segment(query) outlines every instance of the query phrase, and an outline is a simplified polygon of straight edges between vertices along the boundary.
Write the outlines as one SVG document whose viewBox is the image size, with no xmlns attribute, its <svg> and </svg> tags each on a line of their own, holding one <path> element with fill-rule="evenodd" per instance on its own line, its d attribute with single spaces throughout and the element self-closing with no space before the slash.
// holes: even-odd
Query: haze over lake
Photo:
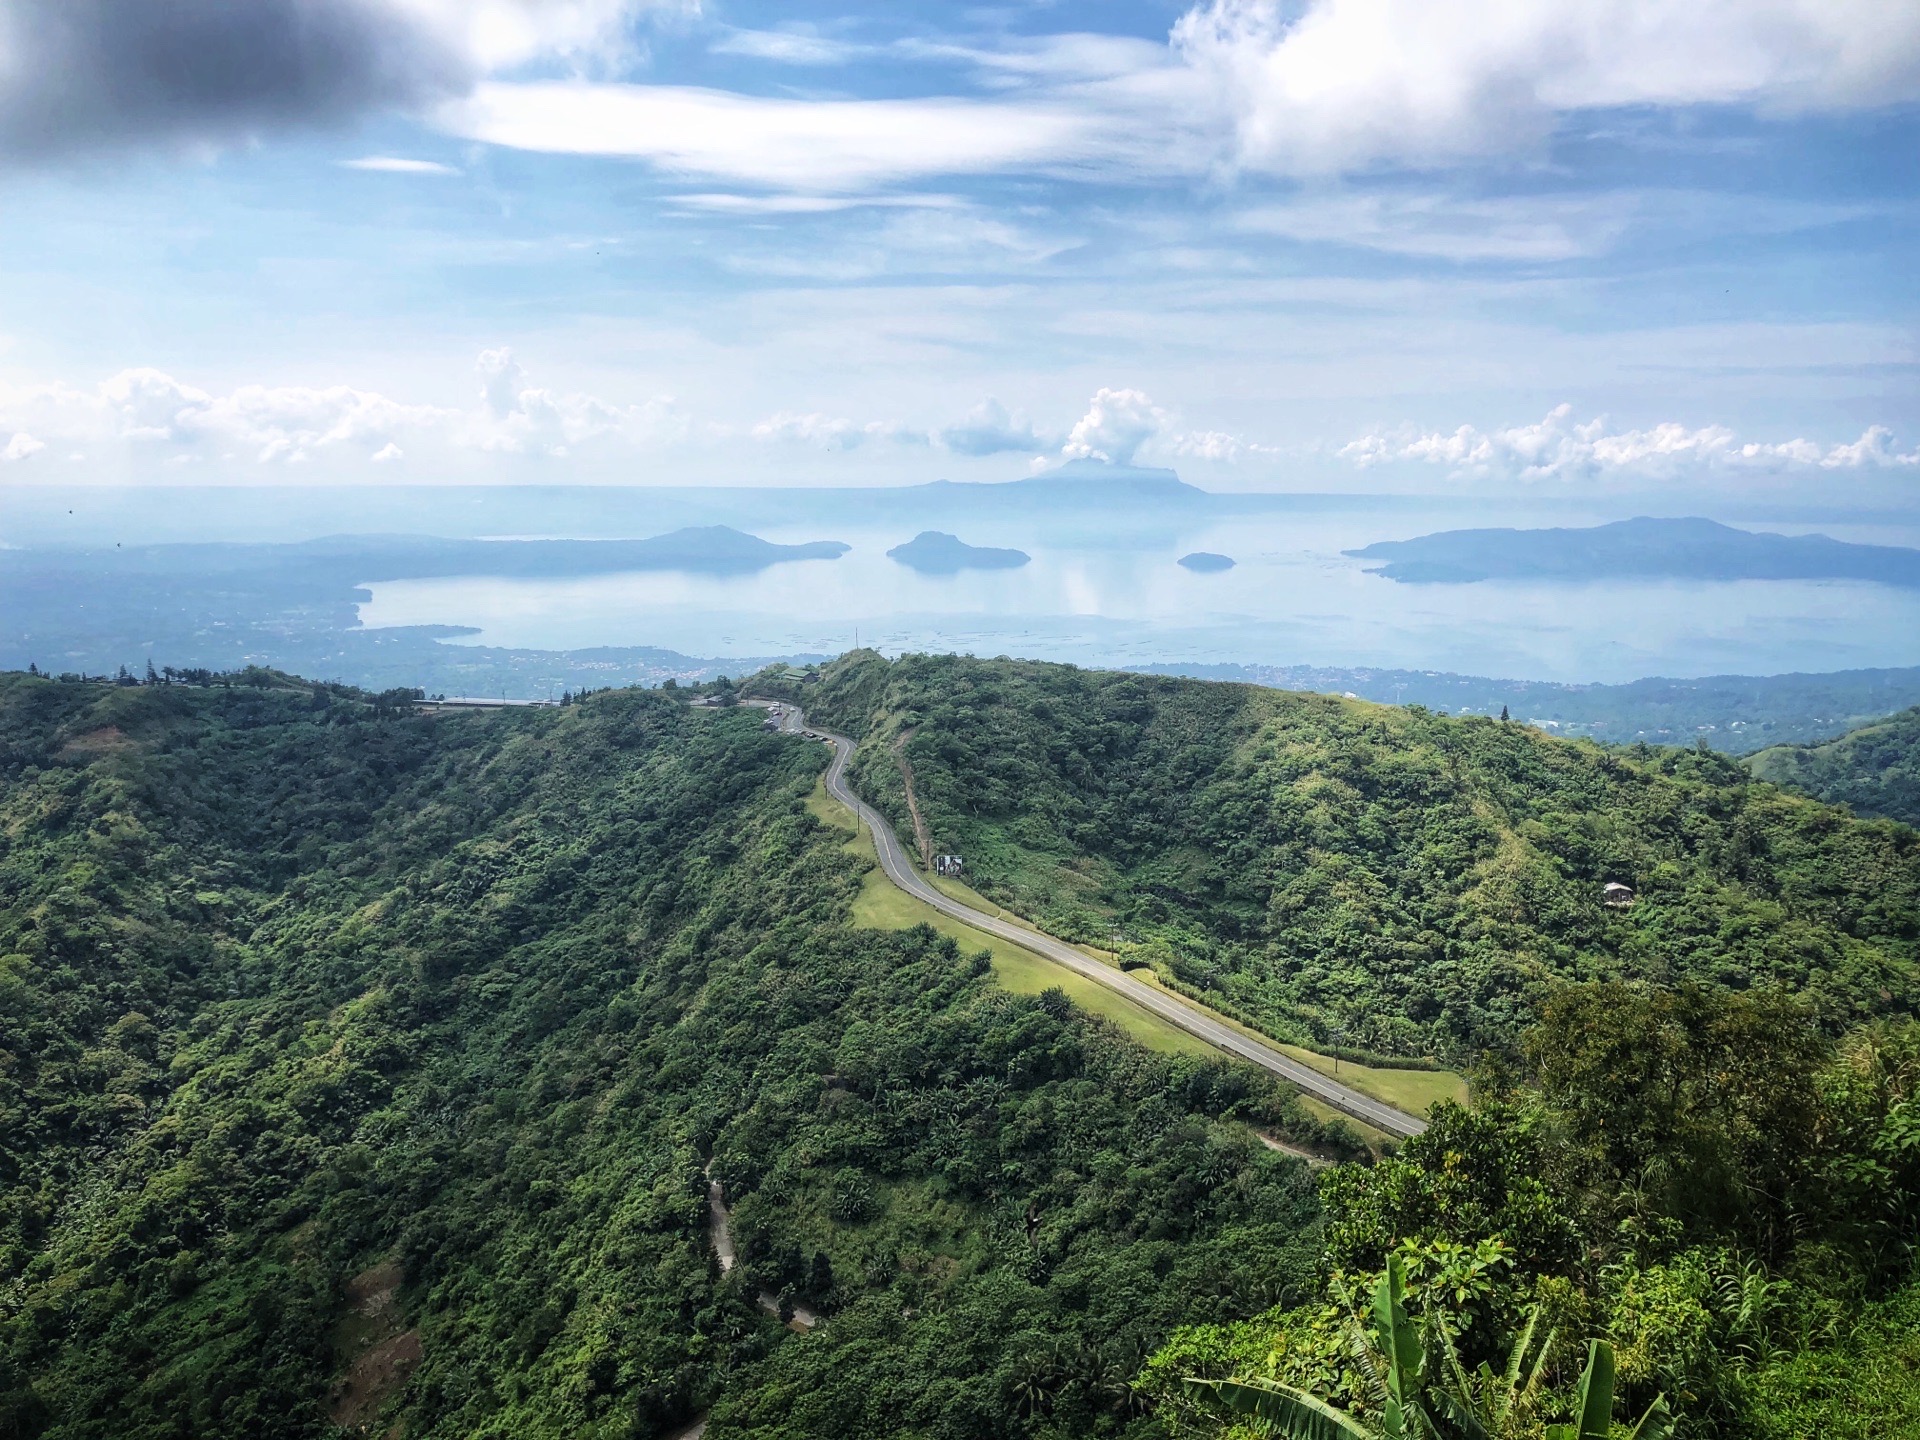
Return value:
<svg viewBox="0 0 1920 1440">
<path fill-rule="evenodd" d="M 555 649 L 648 643 L 700 655 L 836 652 L 859 640 L 885 649 L 1008 653 L 1104 665 L 1183 661 L 1394 666 L 1578 681 L 1912 664 L 1920 622 L 1920 593 L 1862 582 L 1628 580 L 1405 586 L 1378 577 L 1342 550 L 1471 523 L 1575 526 L 1618 516 L 1548 507 L 1383 506 L 1367 498 L 1232 516 L 1166 514 L 1131 536 L 1075 536 L 1057 520 L 1005 516 L 957 532 L 966 544 L 1020 548 L 1034 559 L 1019 569 L 926 576 L 885 555 L 918 528 L 905 523 L 859 524 L 834 504 L 819 519 L 753 527 L 768 541 L 846 540 L 853 549 L 839 560 L 790 562 L 736 578 L 669 572 L 526 580 L 483 576 L 374 583 L 359 616 L 365 626 L 460 625 L 479 629 L 467 642 Z M 1876 543 L 1914 544 L 1920 524 L 1743 522 Z M 1193 549 L 1230 555 L 1238 564 L 1226 573 L 1195 574 L 1175 562 Z"/>
</svg>

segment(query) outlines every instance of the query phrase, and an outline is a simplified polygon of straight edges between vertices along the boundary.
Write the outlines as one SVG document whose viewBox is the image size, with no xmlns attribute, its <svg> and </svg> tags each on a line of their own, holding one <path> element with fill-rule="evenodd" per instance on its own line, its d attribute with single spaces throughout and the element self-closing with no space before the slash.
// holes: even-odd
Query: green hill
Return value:
<svg viewBox="0 0 1920 1440">
<path fill-rule="evenodd" d="M 750 708 L 691 708 L 670 692 L 608 691 L 556 709 L 445 712 L 262 671 L 195 684 L 112 685 L 0 675 L 0 1435 L 40 1440 L 351 1436 L 664 1440 L 704 1417 L 708 1440 L 1155 1440 L 1231 1433 L 1185 1378 L 1255 1368 L 1364 1411 L 1365 1361 L 1342 1332 L 1342 1298 L 1394 1261 L 1411 1277 L 1410 1306 L 1477 1374 L 1540 1303 L 1559 1337 L 1513 1437 L 1568 1419 L 1590 1338 L 1618 1353 L 1619 1416 L 1667 1395 L 1695 1436 L 1902 1433 L 1920 1418 L 1908 1269 L 1920 1226 L 1920 1028 L 1910 1024 L 1913 833 L 1778 793 L 1708 755 L 1616 756 L 1496 726 L 1220 686 L 1005 664 L 854 658 L 796 688 L 864 737 L 861 784 L 904 807 L 906 759 L 934 835 L 965 842 L 980 884 L 1099 939 L 1131 927 L 1132 958 L 1241 995 L 1279 1025 L 1347 1014 L 1366 1042 L 1495 1043 L 1477 1058 L 1475 1108 L 1446 1105 L 1399 1154 L 1315 1172 L 1265 1143 L 1277 1135 L 1370 1160 L 1249 1067 L 1146 1049 L 1053 990 L 1023 996 L 931 928 L 885 929 L 862 858 L 818 811 L 824 748 L 767 732 Z M 1589 880 L 1639 856 L 1637 907 L 1590 915 Z M 1299 1001 L 1277 959 L 1294 947 L 1340 1004 Z M 708 1178 L 722 1183 L 738 1264 L 724 1272 L 710 1225 Z M 1657 983 L 1552 985 L 1614 968 Z M 1375 1000 L 1399 1018 L 1365 1031 Z"/>
<path fill-rule="evenodd" d="M 1748 758 L 1746 765 L 1757 778 L 1801 791 L 1828 802 L 1847 806 L 1860 816 L 1893 819 L 1911 826 L 1920 826 L 1920 706 L 1817 745 L 1771 747 Z"/>
<path fill-rule="evenodd" d="M 1313 1276 L 1315 1196 L 1304 1166 L 1264 1150 L 1246 1126 L 1314 1127 L 1251 1071 L 1145 1052 L 1051 996 L 1015 997 L 934 933 L 850 929 L 858 865 L 805 807 L 825 758 L 818 748 L 764 733 L 754 712 L 695 712 L 659 692 L 610 692 L 559 710 L 429 715 L 263 675 L 261 688 L 114 687 L 0 676 L 0 1434 L 44 1437 L 329 1436 L 335 1421 L 414 1436 L 662 1436 L 716 1403 L 715 1435 L 1020 1434 L 1016 1372 L 1043 1345 L 1091 1425 L 1126 1408 L 1125 1378 L 1173 1325 L 1302 1294 Z M 710 1258 L 704 1166 L 731 1195 L 742 1267 L 723 1279 Z M 802 1345 L 754 1303 L 761 1289 L 830 1315 L 829 1330 Z"/>
<path fill-rule="evenodd" d="M 890 664 L 867 651 L 841 659 L 815 685 L 787 687 L 815 715 L 858 734 L 857 782 L 912 841 L 906 775 L 935 851 L 961 854 L 973 887 L 1061 935 L 1115 949 L 1281 1037 L 1396 1053 L 1459 1056 L 1516 1039 L 1543 985 L 1566 979 L 1696 980 L 1735 988 L 1780 984 L 1811 996 L 1832 1027 L 1920 1007 L 1920 838 L 1758 783 L 1734 762 L 1711 753 L 1558 741 L 1521 725 L 1269 689 L 1021 662 L 910 655 Z M 1630 885 L 1638 898 L 1627 910 L 1602 903 L 1606 883 Z"/>
</svg>

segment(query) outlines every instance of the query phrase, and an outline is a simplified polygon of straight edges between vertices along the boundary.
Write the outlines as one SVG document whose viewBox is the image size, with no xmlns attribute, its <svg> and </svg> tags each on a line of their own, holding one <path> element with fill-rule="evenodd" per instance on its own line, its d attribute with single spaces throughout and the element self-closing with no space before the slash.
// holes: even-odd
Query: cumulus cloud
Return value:
<svg viewBox="0 0 1920 1440">
<path fill-rule="evenodd" d="M 481 396 L 488 409 L 497 417 L 504 417 L 516 409 L 527 379 L 526 373 L 514 358 L 510 348 L 502 348 L 483 350 L 477 357 L 476 368 L 481 378 Z"/>
<path fill-rule="evenodd" d="M 557 392 L 529 385 L 527 373 L 508 348 L 484 350 L 477 358 L 482 408 L 454 433 L 455 442 L 482 449 L 563 457 L 585 442 L 616 437 L 643 444 L 685 437 L 689 425 L 671 397 L 654 397 L 638 405 L 614 405 L 589 395 Z"/>
<path fill-rule="evenodd" d="M 0 463 L 23 461 L 46 448 L 45 444 L 26 432 L 22 431 L 12 434 L 4 447 L 0 447 Z"/>
<path fill-rule="evenodd" d="M 1433 168 L 1535 150 L 1569 114 L 1618 107 L 1736 105 L 1767 111 L 1844 111 L 1920 99 L 1920 7 L 1871 0 L 1595 0 L 1581 5 L 1475 0 L 1204 0 L 1178 21 L 1166 46 L 1115 36 L 1063 35 L 1009 39 L 985 48 L 902 42 L 903 57 L 966 62 L 985 96 L 904 95 L 873 100 L 737 94 L 682 86 L 578 83 L 490 83 L 440 112 L 444 126 L 462 136 L 525 149 L 644 157 L 664 169 L 798 191 L 846 191 L 938 176 L 997 172 L 1195 174 L 1241 169 L 1300 176 L 1400 168 Z M 715 48 L 791 63 L 836 63 L 854 52 L 807 32 L 735 32 Z M 1600 220 L 1575 215 L 1559 225 L 1512 224 L 1497 244 L 1504 250 L 1564 252 Z M 1425 227 L 1439 247 L 1472 245 L 1442 225 Z M 1345 218 L 1387 232 L 1400 216 Z M 1279 225 L 1314 224 L 1316 217 L 1280 214 Z"/>
<path fill-rule="evenodd" d="M 1310 0 L 1304 6 L 1279 0 L 1210 0 L 1182 17 L 1172 34 L 1175 47 L 1228 98 L 1234 112 L 1235 161 L 1246 168 L 1294 174 L 1330 173 L 1381 166 L 1433 166 L 1523 150 L 1544 140 L 1563 113 L 1608 107 L 1737 104 L 1777 110 L 1849 110 L 1920 98 L 1920 7 L 1867 0 L 1588 0 L 1581 4 L 1515 4 L 1508 0 Z"/>
<path fill-rule="evenodd" d="M 57 437 L 63 444 L 101 442 L 124 445 L 137 455 L 173 464 L 201 460 L 257 465 L 302 464 L 325 455 L 362 456 L 379 465 L 403 459 L 402 440 L 443 449 L 561 457 L 590 440 L 617 439 L 643 446 L 684 438 L 688 423 L 666 396 L 627 406 L 532 386 L 509 350 L 484 351 L 477 363 L 481 383 L 478 404 L 473 410 L 406 402 L 349 386 L 241 386 L 223 394 L 210 393 L 151 367 L 123 370 L 90 391 L 60 384 L 0 389 L 0 433 L 16 432 L 3 457 L 24 458 L 45 446 L 34 433 Z"/>
<path fill-rule="evenodd" d="M 1085 415 L 1074 424 L 1062 452 L 1067 459 L 1092 459 L 1130 466 L 1141 447 L 1160 436 L 1168 427 L 1170 417 L 1141 390 L 1102 388 L 1095 394 Z"/>
<path fill-rule="evenodd" d="M 35 159 L 128 144 L 213 144 L 282 127 L 334 123 L 383 109 L 420 109 L 465 93 L 482 77 L 541 59 L 583 65 L 617 56 L 625 45 L 625 24 L 648 0 L 0 0 L 0 155 Z"/>
<path fill-rule="evenodd" d="M 972 408 L 961 421 L 934 431 L 934 442 L 955 454 L 980 457 L 1012 452 L 1032 452 L 1048 448 L 1052 442 L 1041 437 L 1025 414 L 1010 413 L 998 400 L 990 398 Z"/>
<path fill-rule="evenodd" d="M 1920 451 L 1899 452 L 1887 428 L 1872 426 L 1854 443 L 1823 446 L 1803 437 L 1777 442 L 1742 441 L 1731 428 L 1716 425 L 1694 428 L 1671 422 L 1645 429 L 1615 430 L 1604 416 L 1582 423 L 1574 420 L 1572 406 L 1562 404 L 1538 423 L 1487 432 L 1465 425 L 1450 433 L 1409 431 L 1363 436 L 1340 448 L 1338 455 L 1363 467 L 1399 461 L 1444 465 L 1455 474 L 1524 480 L 1580 479 L 1632 472 L 1655 477 L 1718 468 L 1776 469 L 1811 468 L 1834 470 L 1920 466 Z"/>
<path fill-rule="evenodd" d="M 1175 455 L 1220 463 L 1234 464 L 1249 453 L 1271 453 L 1272 448 L 1246 441 L 1230 433 L 1215 431 L 1184 432 L 1173 438 L 1169 447 Z"/>
</svg>

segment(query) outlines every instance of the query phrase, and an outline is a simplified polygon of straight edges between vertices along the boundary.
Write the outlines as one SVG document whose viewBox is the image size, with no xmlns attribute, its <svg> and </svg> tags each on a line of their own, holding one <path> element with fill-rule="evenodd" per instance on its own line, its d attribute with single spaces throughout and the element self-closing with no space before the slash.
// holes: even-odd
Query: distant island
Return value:
<svg viewBox="0 0 1920 1440">
<path fill-rule="evenodd" d="M 966 569 L 1011 569 L 1029 564 L 1031 557 L 1021 550 L 972 546 L 961 541 L 954 535 L 936 531 L 923 531 L 910 541 L 894 547 L 886 552 L 889 557 L 923 574 L 950 575 Z"/>
<path fill-rule="evenodd" d="M 839 558 L 852 548 L 839 540 L 780 545 L 724 525 L 689 527 L 639 540 L 461 540 L 419 536 L 334 536 L 286 548 L 290 555 L 305 559 L 337 558 L 356 570 L 356 580 L 408 579 L 463 574 L 532 577 L 652 570 L 670 570 L 724 574 L 748 573 L 784 561 Z"/>
<path fill-rule="evenodd" d="M 1666 519 L 1641 517 L 1588 528 L 1450 530 L 1403 541 L 1386 541 L 1343 552 L 1349 556 L 1388 562 L 1369 572 L 1403 583 L 1468 583 L 1492 579 L 1545 579 L 1575 581 L 1634 577 L 1733 580 L 1854 579 L 1906 587 L 1920 586 L 1920 549 L 1847 543 L 1822 535 L 1789 536 L 1740 530 L 1705 518 Z"/>
<path fill-rule="evenodd" d="M 1236 561 L 1231 557 L 1211 552 L 1192 552 L 1180 558 L 1177 563 L 1181 566 L 1197 573 L 1215 573 L 1234 568 Z"/>
</svg>

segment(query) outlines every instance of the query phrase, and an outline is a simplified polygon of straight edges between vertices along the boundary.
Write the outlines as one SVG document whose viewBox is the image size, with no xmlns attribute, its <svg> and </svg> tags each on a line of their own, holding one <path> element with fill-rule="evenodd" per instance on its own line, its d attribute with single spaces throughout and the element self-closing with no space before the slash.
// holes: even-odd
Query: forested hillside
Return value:
<svg viewBox="0 0 1920 1440">
<path fill-rule="evenodd" d="M 1667 891 L 1693 900 L 1697 928 L 1653 927 L 1639 953 L 1572 942 L 1473 997 L 1497 1021 L 1475 1059 L 1475 1106 L 1440 1107 L 1426 1134 L 1378 1160 L 1315 1174 L 1257 1133 L 1312 1136 L 1318 1127 L 1260 1073 L 1149 1052 L 1050 992 L 998 989 L 987 958 L 922 928 L 883 932 L 850 924 L 863 864 L 812 811 L 823 748 L 764 730 L 746 708 L 695 709 L 670 692 L 609 691 L 554 710 L 450 713 L 259 671 L 207 685 L 58 682 L 0 675 L 0 1437 L 678 1437 L 699 1417 L 709 1440 L 1058 1440 L 1250 1435 L 1232 1397 L 1299 1394 L 1360 1428 L 1382 1415 L 1385 1356 L 1352 1332 L 1371 1308 L 1405 1321 L 1394 1342 L 1405 1403 L 1435 1418 L 1436 1436 L 1539 1440 L 1575 1414 L 1673 1415 L 1682 1437 L 1879 1439 L 1920 1428 L 1920 1028 L 1902 1017 L 1913 937 L 1909 832 L 1783 797 L 1707 756 L 1620 756 L 1423 717 L 1190 683 L 859 656 L 816 683 L 791 678 L 820 716 L 866 735 L 863 785 L 882 797 L 902 754 L 934 796 L 971 794 L 941 733 L 1065 734 L 989 772 L 1004 818 L 972 819 L 1005 871 L 984 880 L 1052 915 L 1136 924 L 1120 905 L 1157 897 L 1154 939 L 1171 974 L 1187 953 L 1265 958 L 1206 937 L 1241 914 L 1260 916 L 1230 866 L 1276 882 L 1265 813 L 1308 814 L 1317 848 L 1301 851 L 1344 897 L 1442 896 L 1501 936 L 1550 935 L 1555 913 L 1523 909 L 1586 882 L 1556 846 L 1566 834 L 1678 846 Z M 1548 983 L 1599 956 L 1677 955 L 1668 969 L 1642 965 L 1653 983 Z M 724 1274 L 709 1224 L 709 1177 L 722 1182 L 740 1264 Z M 1323 943 L 1384 933 L 1356 900 Z M 903 684 L 945 697 L 903 723 Z M 1206 831 L 1196 817 L 1238 803 L 1239 830 Z M 1448 856 L 1493 876 L 1448 891 Z M 1498 909 L 1475 889 L 1535 873 Z M 1257 847 L 1214 855 L 1200 841 L 1250 834 Z M 1076 885 L 1072 905 L 1045 910 L 1048 883 Z M 1263 782 L 1279 797 L 1265 812 L 1246 797 Z"/>
<path fill-rule="evenodd" d="M 856 781 L 908 836 L 907 774 L 934 850 L 961 854 L 974 887 L 1060 934 L 1104 946 L 1284 1038 L 1455 1058 L 1516 1041 L 1548 981 L 1612 978 L 1786 988 L 1807 995 L 1831 1029 L 1920 1006 L 1920 838 L 1757 783 L 1737 763 L 1704 750 L 1618 749 L 1554 740 L 1523 725 L 1272 690 L 1034 663 L 855 652 L 806 685 L 788 679 L 784 691 L 861 739 Z M 1610 881 L 1637 892 L 1629 909 L 1602 903 Z"/>
<path fill-rule="evenodd" d="M 1828 802 L 1848 806 L 1857 816 L 1890 818 L 1912 826 L 1920 826 L 1920 708 L 1913 708 L 1819 745 L 1774 747 L 1756 753 L 1746 763 L 1758 778 L 1807 793 Z"/>
<path fill-rule="evenodd" d="M 983 964 L 924 930 L 893 935 L 847 928 L 855 864 L 803 807 L 825 758 L 816 747 L 763 733 L 751 712 L 699 713 L 655 692 L 609 692 L 557 711 L 437 715 L 264 675 L 254 688 L 114 687 L 0 677 L 0 1434 L 54 1438 L 326 1436 L 336 1425 L 414 1437 L 665 1436 L 712 1404 L 711 1436 L 1097 1434 L 1145 1423 L 1126 1383 L 1175 1323 L 1244 1316 L 1315 1284 L 1317 1197 L 1303 1165 L 1262 1149 L 1244 1120 L 1287 1126 L 1293 1103 L 1244 1069 L 1150 1056 L 1058 1000 L 995 990 Z M 706 1166 L 732 1197 L 742 1266 L 722 1280 L 706 1232 Z M 791 1335 L 754 1303 L 761 1289 L 828 1316 L 813 1336 Z"/>
</svg>

